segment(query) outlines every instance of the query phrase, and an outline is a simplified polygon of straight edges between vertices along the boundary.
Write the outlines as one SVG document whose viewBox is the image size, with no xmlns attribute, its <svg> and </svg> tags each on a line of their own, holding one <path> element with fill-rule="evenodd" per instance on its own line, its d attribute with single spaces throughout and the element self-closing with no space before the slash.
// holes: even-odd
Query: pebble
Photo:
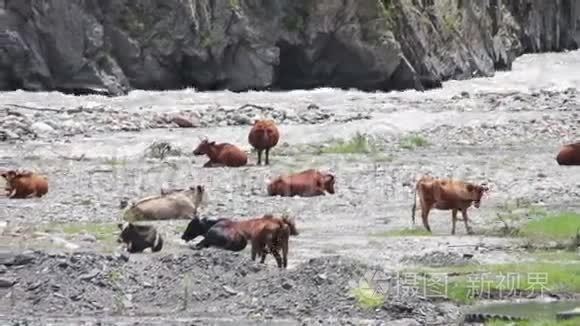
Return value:
<svg viewBox="0 0 580 326">
<path fill-rule="evenodd" d="M 14 281 L 10 280 L 11 279 L 0 278 L 0 288 L 9 288 L 13 286 L 14 285 Z"/>
</svg>

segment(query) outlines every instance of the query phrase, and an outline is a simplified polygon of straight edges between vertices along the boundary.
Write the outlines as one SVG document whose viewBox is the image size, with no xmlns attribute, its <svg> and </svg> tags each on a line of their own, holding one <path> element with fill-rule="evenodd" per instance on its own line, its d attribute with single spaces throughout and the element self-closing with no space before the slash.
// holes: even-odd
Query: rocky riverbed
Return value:
<svg viewBox="0 0 580 326">
<path fill-rule="evenodd" d="M 118 98 L 18 92 L 0 94 L 0 168 L 24 167 L 37 170 L 49 176 L 50 193 L 41 199 L 17 200 L 0 199 L 0 319 L 10 324 L 25 320 L 35 325 L 43 318 L 60 324 L 85 322 L 121 325 L 138 321 L 153 324 L 254 324 L 261 321 L 280 325 L 293 324 L 446 325 L 460 318 L 463 306 L 444 299 L 404 294 L 386 297 L 385 302 L 370 310 L 359 306 L 352 292 L 374 267 L 390 273 L 411 266 L 449 266 L 523 261 L 528 258 L 526 240 L 495 236 L 491 231 L 502 226 L 496 214 L 505 211 L 506 203 L 517 201 L 547 209 L 576 210 L 580 181 L 574 178 L 576 169 L 557 166 L 554 158 L 561 143 L 576 140 L 579 102 L 576 82 L 572 77 L 555 86 L 551 83 L 561 67 L 577 67 L 576 56 L 569 54 L 523 57 L 513 72 L 486 79 L 446 83 L 440 91 L 381 94 L 325 89 L 311 91 L 230 93 L 226 92 L 198 93 L 193 90 L 150 93 L 137 91 Z M 291 239 L 288 271 L 278 271 L 270 258 L 265 266 L 249 261 L 249 252 L 194 251 L 179 239 L 187 221 L 156 222 L 167 242 L 162 252 L 122 256 L 115 243 L 120 201 L 155 194 L 163 187 L 181 187 L 201 183 L 208 189 L 209 203 L 201 212 L 202 216 L 240 218 L 262 214 L 288 212 L 296 218 L 300 235 Z M 491 191 L 480 209 L 469 209 L 476 235 L 468 237 L 460 223 L 457 236 L 450 236 L 449 212 L 431 212 L 432 236 L 386 236 L 390 232 L 409 227 L 415 178 L 424 173 L 453 176 L 490 184 Z M 337 176 L 337 195 L 315 198 L 273 198 L 265 196 L 265 180 L 279 174 L 309 168 L 331 169 Z M 190 154 L 201 136 L 237 144 L 250 153 L 251 166 L 235 169 L 201 169 L 205 159 Z M 281 126 L 282 142 L 272 151 L 270 167 L 254 166 L 256 160 L 247 143 L 247 134 L 254 117 L 271 117 Z M 555 66 L 542 81 L 522 85 L 521 76 L 548 62 Z M 177 152 L 162 159 L 146 155 L 152 142 L 168 141 Z M 347 142 L 364 140 L 365 144 L 346 151 L 340 140 Z"/>
</svg>

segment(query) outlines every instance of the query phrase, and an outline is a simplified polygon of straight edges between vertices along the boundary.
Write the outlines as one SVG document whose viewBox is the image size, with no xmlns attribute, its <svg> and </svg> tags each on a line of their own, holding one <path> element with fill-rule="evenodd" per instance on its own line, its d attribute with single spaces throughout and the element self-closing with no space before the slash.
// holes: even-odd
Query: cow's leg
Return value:
<svg viewBox="0 0 580 326">
<path fill-rule="evenodd" d="M 210 247 L 210 244 L 207 238 L 204 238 L 203 240 L 196 244 L 195 249 L 201 249 Z"/>
<path fill-rule="evenodd" d="M 262 150 L 261 149 L 257 151 L 258 153 L 258 161 L 257 165 L 261 165 Z"/>
<path fill-rule="evenodd" d="M 428 221 L 428 216 L 431 209 L 431 205 L 424 205 L 424 208 L 423 206 L 421 211 L 422 217 L 422 221 L 424 226 L 428 232 L 432 232 L 431 231 Z"/>
<path fill-rule="evenodd" d="M 473 234 L 473 232 L 472 228 L 468 225 L 468 221 L 467 208 L 466 208 L 462 210 L 462 216 L 464 221 L 466 232 L 471 235 Z"/>
<path fill-rule="evenodd" d="M 211 160 L 209 161 L 208 161 L 202 166 L 207 168 L 209 167 L 212 167 L 213 165 Z"/>
<path fill-rule="evenodd" d="M 270 149 L 269 148 L 265 150 L 265 165 L 269 165 L 269 151 Z"/>
<path fill-rule="evenodd" d="M 452 229 L 451 234 L 454 235 L 455 235 L 456 228 L 457 216 L 458 210 L 456 209 L 452 209 Z"/>
</svg>

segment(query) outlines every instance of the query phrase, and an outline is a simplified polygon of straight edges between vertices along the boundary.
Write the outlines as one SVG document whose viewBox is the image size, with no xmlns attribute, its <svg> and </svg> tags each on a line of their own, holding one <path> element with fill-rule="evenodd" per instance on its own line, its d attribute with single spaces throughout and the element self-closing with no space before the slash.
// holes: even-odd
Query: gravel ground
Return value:
<svg viewBox="0 0 580 326">
<path fill-rule="evenodd" d="M 191 91 L 157 93 L 137 92 L 123 98 L 77 97 L 53 93 L 6 93 L 0 99 L 0 168 L 22 167 L 38 170 L 50 177 L 50 192 L 42 199 L 0 201 L 0 300 L 0 319 L 11 323 L 27 317 L 31 324 L 40 324 L 40 318 L 50 318 L 57 323 L 87 322 L 123 325 L 138 321 L 151 324 L 253 324 L 260 321 L 278 324 L 339 324 L 402 325 L 445 324 L 458 318 L 462 308 L 445 300 L 407 296 L 392 297 L 374 311 L 358 308 L 349 291 L 375 265 L 388 272 L 412 265 L 447 266 L 465 263 L 515 262 L 525 258 L 522 240 L 490 236 L 485 232 L 500 226 L 495 215 L 507 201 L 519 200 L 556 210 L 577 209 L 580 185 L 573 168 L 559 167 L 554 160 L 561 143 L 574 140 L 578 123 L 579 92 L 572 88 L 523 90 L 487 89 L 481 80 L 448 83 L 443 90 L 424 93 L 371 94 L 351 91 L 321 90 L 306 92 L 232 94 L 225 92 L 199 94 Z M 120 257 L 114 241 L 115 225 L 121 215 L 119 201 L 158 193 L 162 187 L 180 187 L 202 183 L 209 191 L 209 204 L 201 212 L 202 216 L 239 218 L 288 211 L 297 219 L 300 235 L 291 239 L 288 271 L 278 271 L 271 259 L 264 267 L 249 261 L 249 252 L 193 251 L 179 239 L 187 221 L 156 222 L 167 243 L 161 253 L 132 255 L 127 262 Z M 415 179 L 423 173 L 464 178 L 489 184 L 492 190 L 479 209 L 469 210 L 477 236 L 467 236 L 460 223 L 457 236 L 450 236 L 450 213 L 431 212 L 432 237 L 387 237 L 382 234 L 409 226 Z M 283 140 L 272 153 L 270 167 L 253 166 L 256 156 L 250 153 L 251 166 L 235 169 L 201 169 L 206 159 L 190 155 L 200 135 L 237 144 L 249 152 L 247 133 L 252 120 L 259 115 L 273 117 L 280 125 Z M 272 198 L 265 195 L 265 180 L 276 175 L 313 167 L 331 169 L 337 176 L 337 195 L 314 198 Z M 350 137 L 357 132 L 367 133 L 379 150 L 369 154 L 320 154 L 320 149 L 334 143 L 333 139 Z M 145 157 L 147 146 L 158 140 L 169 142 L 182 153 L 162 160 Z M 57 223 L 89 223 L 85 231 L 58 229 Z M 25 264 L 1 263 L 25 249 L 38 251 L 25 253 Z M 411 132 L 429 141 L 425 146 L 407 146 Z M 192 128 L 177 128 L 172 119 L 177 115 L 190 121 Z M 500 74 L 488 84 L 508 84 L 506 74 Z M 248 102 L 261 106 L 235 111 Z"/>
</svg>

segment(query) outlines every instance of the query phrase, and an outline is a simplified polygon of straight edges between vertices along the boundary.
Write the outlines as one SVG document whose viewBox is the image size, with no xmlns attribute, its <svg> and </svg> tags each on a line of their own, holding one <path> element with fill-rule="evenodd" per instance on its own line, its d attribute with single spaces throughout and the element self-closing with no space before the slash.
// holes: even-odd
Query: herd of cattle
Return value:
<svg viewBox="0 0 580 326">
<path fill-rule="evenodd" d="M 123 243 L 129 253 L 142 252 L 149 247 L 154 253 L 163 249 L 163 239 L 154 226 L 135 222 L 185 219 L 189 221 L 181 239 L 188 242 L 202 235 L 203 239 L 194 247 L 198 249 L 214 247 L 232 251 L 242 251 L 250 241 L 252 261 L 261 256 L 261 263 L 265 262 L 266 255 L 270 253 L 276 260 L 278 267 L 287 268 L 288 245 L 290 236 L 297 236 L 298 232 L 294 219 L 284 215 L 279 217 L 269 214 L 254 218 L 242 220 L 223 218 L 213 220 L 198 217 L 198 208 L 207 203 L 205 186 L 198 185 L 184 189 L 162 190 L 160 194 L 147 197 L 132 203 L 122 203 L 124 223 L 118 224 L 120 231 L 118 242 Z M 455 234 L 457 214 L 460 210 L 467 234 L 473 234 L 472 230 L 468 223 L 467 209 L 472 205 L 479 209 L 483 195 L 490 190 L 485 184 L 476 184 L 456 179 L 424 176 L 416 182 L 411 221 L 415 224 L 417 196 L 421 206 L 421 217 L 425 229 L 431 232 L 428 220 L 430 210 L 435 209 L 452 211 L 452 229 L 450 233 Z M 267 186 L 268 196 L 296 196 L 309 197 L 335 193 L 335 175 L 311 168 L 297 173 L 276 177 Z M 20 199 L 44 196 L 48 191 L 48 178 L 34 172 L 22 170 L 7 170 L 0 174 L 6 181 L 6 197 L 13 199 Z M 216 143 L 205 138 L 192 153 L 195 155 L 206 155 L 210 159 L 202 167 L 239 167 L 248 165 L 248 155 L 236 146 L 228 143 Z M 280 137 L 279 130 L 272 119 L 256 120 L 249 133 L 248 140 L 251 146 L 257 151 L 258 165 L 262 164 L 262 153 L 265 153 L 264 162 L 268 166 L 270 150 L 277 145 Z M 563 146 L 555 159 L 559 165 L 580 165 L 580 142 Z"/>
</svg>

